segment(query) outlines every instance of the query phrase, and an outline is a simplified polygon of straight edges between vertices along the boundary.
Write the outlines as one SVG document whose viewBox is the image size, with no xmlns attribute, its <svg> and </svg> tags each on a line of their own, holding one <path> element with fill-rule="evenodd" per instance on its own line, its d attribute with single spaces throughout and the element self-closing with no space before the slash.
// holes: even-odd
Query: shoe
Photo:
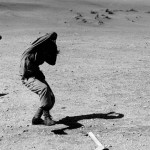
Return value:
<svg viewBox="0 0 150 150">
<path fill-rule="evenodd" d="M 44 125 L 49 126 L 55 125 L 56 123 L 57 122 L 53 120 L 49 117 L 45 117 L 44 121 Z"/>
<path fill-rule="evenodd" d="M 44 124 L 44 122 L 41 118 L 37 118 L 33 117 L 32 120 L 32 125 L 39 125 Z"/>
<path fill-rule="evenodd" d="M 56 124 L 56 121 L 53 120 L 51 115 L 50 114 L 48 110 L 44 110 L 43 112 L 44 120 L 44 125 L 48 126 L 52 126 L 52 125 Z"/>
</svg>

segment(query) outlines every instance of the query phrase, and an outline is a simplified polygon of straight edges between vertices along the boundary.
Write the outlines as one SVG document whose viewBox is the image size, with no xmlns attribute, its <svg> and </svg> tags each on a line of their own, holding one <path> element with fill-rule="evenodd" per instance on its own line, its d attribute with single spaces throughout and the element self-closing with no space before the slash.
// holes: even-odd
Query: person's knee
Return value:
<svg viewBox="0 0 150 150">
<path fill-rule="evenodd" d="M 49 101 L 41 107 L 45 110 L 51 110 L 53 107 L 55 103 L 55 101 Z"/>
</svg>

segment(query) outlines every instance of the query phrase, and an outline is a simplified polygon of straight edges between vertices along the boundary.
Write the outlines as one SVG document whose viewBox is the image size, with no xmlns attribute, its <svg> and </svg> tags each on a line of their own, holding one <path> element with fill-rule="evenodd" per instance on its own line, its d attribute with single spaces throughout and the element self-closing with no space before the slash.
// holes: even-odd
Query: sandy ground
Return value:
<svg viewBox="0 0 150 150">
<path fill-rule="evenodd" d="M 110 150 L 150 150 L 150 51 L 150 2 L 147 1 L 133 0 L 131 4 L 129 0 L 109 0 L 106 2 L 103 0 L 62 0 L 6 0 L 4 1 L 0 0 L 0 31 L 3 38 L 0 42 L 0 114 L 1 118 L 0 125 L 0 150 L 93 150 L 97 147 L 87 134 L 91 130 L 101 142 L 104 145 Z M 56 97 L 56 103 L 51 112 L 55 120 L 60 121 L 60 123 L 50 127 L 42 126 L 35 126 L 31 125 L 31 120 L 36 110 L 40 104 L 38 96 L 31 92 L 25 87 L 21 83 L 19 75 L 19 67 L 20 57 L 23 52 L 29 45 L 33 41 L 38 37 L 44 34 L 55 30 L 58 34 L 57 44 L 61 52 L 58 57 L 57 65 L 53 67 L 45 64 L 41 67 Z"/>
</svg>

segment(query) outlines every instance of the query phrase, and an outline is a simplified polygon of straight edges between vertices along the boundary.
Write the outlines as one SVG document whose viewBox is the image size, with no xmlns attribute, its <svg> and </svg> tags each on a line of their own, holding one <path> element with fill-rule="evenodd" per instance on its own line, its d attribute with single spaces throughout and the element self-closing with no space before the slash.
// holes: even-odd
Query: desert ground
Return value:
<svg viewBox="0 0 150 150">
<path fill-rule="evenodd" d="M 95 150 L 97 146 L 88 135 L 88 132 L 93 132 L 98 139 L 104 146 L 110 150 L 150 150 L 150 2 L 147 0 L 68 0 L 0 0 L 0 34 L 2 38 L 0 41 L 0 150 Z M 47 81 L 55 94 L 56 100 L 55 105 L 51 111 L 52 116 L 58 122 L 55 126 L 32 125 L 31 120 L 36 110 L 40 104 L 39 97 L 22 85 L 19 73 L 19 68 L 21 55 L 31 43 L 39 37 L 45 34 L 54 31 L 58 33 L 57 45 L 60 52 L 55 66 L 50 66 L 46 63 L 39 68 L 44 72 Z"/>
</svg>

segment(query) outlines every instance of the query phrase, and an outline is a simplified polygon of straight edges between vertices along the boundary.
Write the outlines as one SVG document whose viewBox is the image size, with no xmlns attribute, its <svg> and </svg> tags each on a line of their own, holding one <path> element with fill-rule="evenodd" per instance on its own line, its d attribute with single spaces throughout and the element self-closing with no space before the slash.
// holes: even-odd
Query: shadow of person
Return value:
<svg viewBox="0 0 150 150">
<path fill-rule="evenodd" d="M 90 114 L 78 116 L 72 116 L 70 117 L 68 116 L 62 119 L 55 123 L 58 124 L 63 124 L 67 126 L 69 126 L 61 129 L 52 130 L 53 133 L 63 135 L 68 134 L 64 131 L 66 130 L 70 130 L 79 128 L 83 126 L 80 122 L 79 124 L 78 121 L 88 119 L 107 119 L 105 120 L 110 119 L 116 119 L 123 118 L 124 116 L 123 114 L 112 112 L 110 112 L 106 114 L 99 113 L 101 114 Z"/>
<path fill-rule="evenodd" d="M 7 95 L 9 93 L 0 93 L 0 97 Z"/>
</svg>

